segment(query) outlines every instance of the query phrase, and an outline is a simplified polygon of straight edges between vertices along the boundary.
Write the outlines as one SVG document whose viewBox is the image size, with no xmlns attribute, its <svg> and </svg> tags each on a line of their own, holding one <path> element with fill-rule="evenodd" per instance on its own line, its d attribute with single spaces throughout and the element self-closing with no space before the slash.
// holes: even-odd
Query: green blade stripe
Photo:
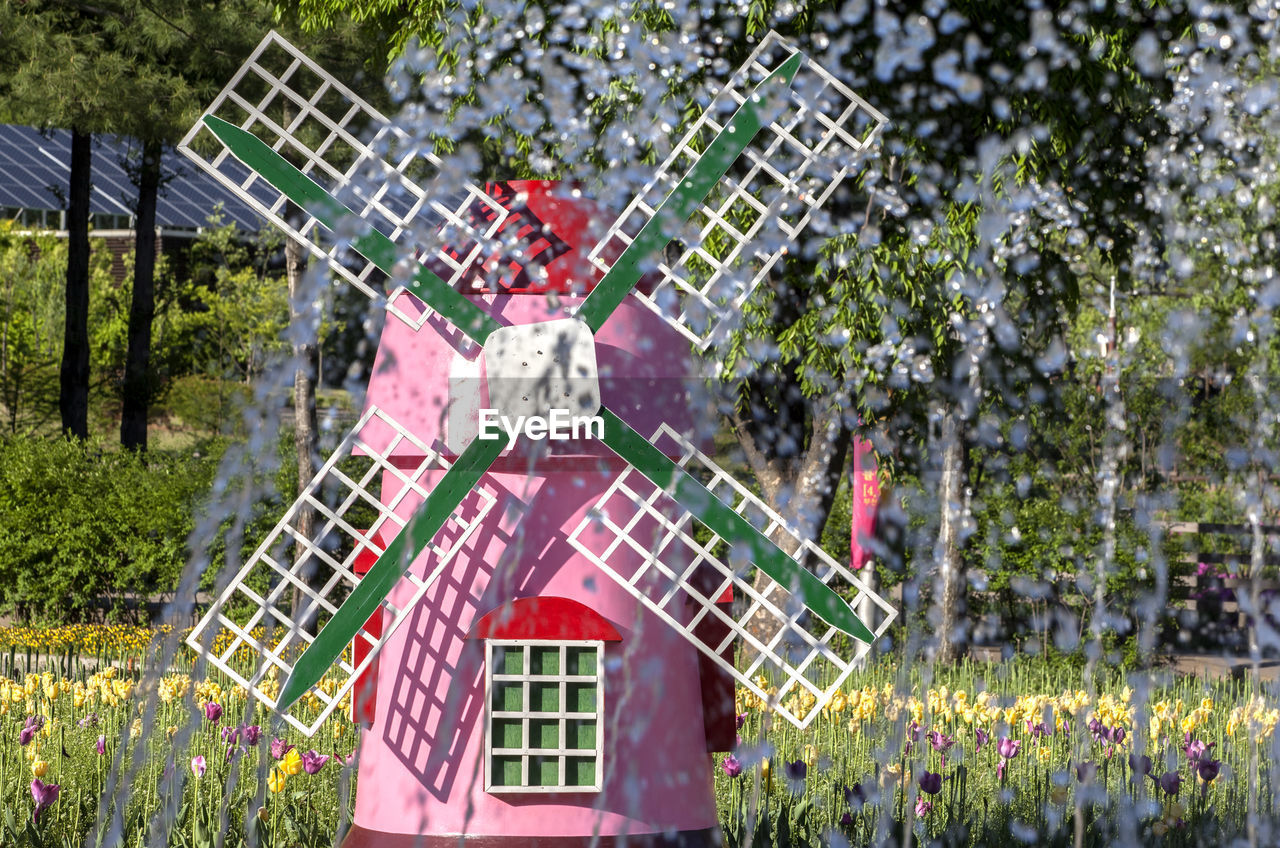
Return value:
<svg viewBox="0 0 1280 848">
<path fill-rule="evenodd" d="M 874 641 L 874 635 L 835 591 L 790 557 L 752 525 L 713 495 L 709 490 L 608 409 L 602 407 L 598 414 L 605 420 L 604 443 L 654 484 L 665 491 L 716 534 L 732 544 L 746 546 L 752 562 L 786 590 L 793 591 L 797 588 L 804 605 L 832 626 L 868 644 Z"/>
<path fill-rule="evenodd" d="M 275 188 L 335 233 L 342 219 L 358 216 L 254 135 L 226 121 L 209 115 L 203 121 L 235 156 Z M 434 310 L 481 345 L 500 325 L 481 309 L 419 262 L 407 288 Z M 398 258 L 395 243 L 375 229 L 353 241 L 352 247 L 390 277 Z"/>
<path fill-rule="evenodd" d="M 476 438 L 463 452 L 442 478 L 406 526 L 387 546 L 384 552 L 300 657 L 281 690 L 277 708 L 282 713 L 323 678 L 398 581 L 416 554 L 428 545 L 463 499 L 469 494 L 508 443 L 504 438 L 487 440 Z M 406 555 L 408 545 L 414 554 Z"/>
<path fill-rule="evenodd" d="M 579 308 L 577 315 L 596 333 L 642 276 L 641 262 L 664 249 L 763 126 L 772 121 L 773 115 L 785 105 L 782 95 L 787 91 L 801 63 L 801 54 L 795 53 L 763 80 L 739 108 L 729 122 L 718 134 L 678 185 L 666 198 Z"/>
</svg>

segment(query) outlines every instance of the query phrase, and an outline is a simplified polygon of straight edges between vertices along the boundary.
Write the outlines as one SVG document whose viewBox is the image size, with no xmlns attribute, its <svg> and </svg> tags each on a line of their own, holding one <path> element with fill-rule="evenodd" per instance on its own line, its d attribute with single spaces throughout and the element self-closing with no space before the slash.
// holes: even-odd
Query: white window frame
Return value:
<svg viewBox="0 0 1280 848">
<path fill-rule="evenodd" d="M 486 639 L 485 644 L 485 736 L 484 779 L 485 791 L 492 794 L 529 793 L 596 793 L 602 790 L 605 699 L 603 671 L 605 659 L 604 640 Z M 571 749 L 564 747 L 567 737 L 567 721 L 589 719 L 596 721 L 594 749 Z M 535 757 L 554 757 L 558 760 L 559 784 L 554 786 L 529 786 L 530 760 Z M 571 712 L 567 710 L 567 686 L 576 683 L 593 683 L 596 691 L 596 712 Z M 552 713 L 530 710 L 530 691 L 533 683 L 559 683 L 558 710 Z M 559 748 L 530 748 L 530 721 L 557 719 Z M 521 711 L 494 710 L 494 683 L 520 682 L 523 686 Z M 518 748 L 495 748 L 493 729 L 495 719 L 520 719 L 522 746 Z M 494 785 L 493 778 L 495 757 L 516 757 L 521 760 L 521 786 Z M 567 654 L 569 648 L 592 648 L 596 651 L 595 673 L 591 675 L 568 675 Z M 559 647 L 558 674 L 532 674 L 530 648 Z M 567 760 L 589 758 L 594 762 L 594 783 L 590 785 L 569 785 L 565 784 Z M 506 674 L 496 669 L 494 659 L 495 648 L 521 648 L 523 652 L 520 674 Z"/>
</svg>

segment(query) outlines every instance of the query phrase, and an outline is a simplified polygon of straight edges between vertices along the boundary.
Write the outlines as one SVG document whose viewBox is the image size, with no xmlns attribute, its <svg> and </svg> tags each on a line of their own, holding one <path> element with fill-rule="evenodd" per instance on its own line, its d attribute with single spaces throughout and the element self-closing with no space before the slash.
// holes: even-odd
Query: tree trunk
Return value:
<svg viewBox="0 0 1280 848">
<path fill-rule="evenodd" d="M 295 372 L 294 401 L 295 454 L 298 473 L 298 495 L 306 489 L 313 477 L 313 457 L 317 449 L 317 419 L 315 383 L 318 376 L 319 348 L 315 335 L 317 326 L 313 312 L 307 303 L 304 279 L 306 257 L 305 246 L 291 237 L 286 240 L 286 266 L 290 305 L 290 323 L 295 338 L 293 350 L 297 368 Z M 304 504 L 295 517 L 294 526 L 303 538 L 309 539 L 313 536 L 315 521 L 314 511 Z M 293 609 L 299 615 L 307 604 L 302 590 L 295 589 Z M 295 547 L 295 563 L 306 557 L 306 547 L 300 543 Z M 313 625 L 309 617 L 307 622 L 298 621 L 309 633 Z M 311 572 L 302 572 L 301 578 L 310 585 Z"/>
<path fill-rule="evenodd" d="M 91 164 L 91 135 L 72 129 L 71 156 L 67 215 L 68 237 L 68 257 L 65 296 L 64 346 L 60 372 L 59 406 L 64 435 L 82 440 L 88 438 L 89 352 L 88 318 L 89 302 L 89 261 L 90 251 L 88 234 L 90 206 Z"/>
<path fill-rule="evenodd" d="M 940 471 L 939 492 L 940 522 L 937 548 L 938 576 L 935 589 L 938 613 L 936 621 L 937 645 L 935 660 L 949 664 L 962 656 L 967 644 L 966 621 L 966 580 L 963 557 L 963 525 L 968 513 L 963 422 L 959 408 L 952 407 L 942 419 L 940 437 Z"/>
<path fill-rule="evenodd" d="M 157 242 L 155 222 L 160 179 L 162 146 L 159 141 L 149 141 L 144 145 L 135 228 L 135 257 L 134 278 L 128 332 L 128 343 L 122 392 L 121 444 L 124 448 L 144 451 L 147 446 L 148 411 L 152 388 L 150 362 L 155 299 L 154 277 Z"/>
<path fill-rule="evenodd" d="M 853 430 L 845 423 L 842 409 L 835 405 L 813 418 L 810 438 L 802 455 L 797 457 L 770 457 L 767 447 L 768 433 L 736 414 L 733 420 L 736 434 L 760 486 L 763 500 L 786 519 L 797 526 L 803 535 L 814 539 L 820 535 L 830 513 L 853 439 Z M 764 644 L 769 644 L 779 630 L 777 619 L 762 610 L 745 623 L 746 628 Z M 773 581 L 763 572 L 758 572 L 752 586 L 763 594 Z M 789 554 L 795 556 L 797 546 L 790 539 L 775 536 L 773 541 Z M 754 658 L 753 652 L 743 646 L 749 660 Z"/>
</svg>

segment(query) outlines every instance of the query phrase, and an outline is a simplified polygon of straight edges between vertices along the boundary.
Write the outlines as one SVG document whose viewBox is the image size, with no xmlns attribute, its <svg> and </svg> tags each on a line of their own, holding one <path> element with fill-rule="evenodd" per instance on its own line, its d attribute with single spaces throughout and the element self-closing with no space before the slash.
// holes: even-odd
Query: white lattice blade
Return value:
<svg viewBox="0 0 1280 848">
<path fill-rule="evenodd" d="M 787 588 L 770 581 L 757 591 L 752 568 L 732 543 L 720 539 L 633 467 L 626 468 L 568 537 L 571 544 L 670 626 L 798 728 L 805 728 L 841 687 L 870 646 L 846 636 L 808 612 Z M 715 496 L 787 550 L 791 546 L 824 583 L 853 592 L 849 602 L 855 609 L 868 608 L 876 615 L 865 623 L 878 639 L 896 618 L 896 611 L 847 568 L 840 565 L 678 433 L 663 424 L 650 441 L 706 485 Z M 715 603 L 729 589 L 748 600 L 746 611 L 736 617 Z M 721 653 L 736 639 L 746 652 L 737 664 L 725 660 Z M 616 567 L 617 562 L 638 563 L 639 567 Z"/>
<path fill-rule="evenodd" d="M 317 615 L 331 616 L 358 581 L 355 564 L 362 554 L 376 558 L 407 522 L 409 513 L 429 494 L 420 481 L 426 471 L 447 468 L 449 463 L 375 406 L 371 406 L 209 609 L 186 640 L 203 658 L 273 710 L 281 683 L 292 670 L 292 662 L 314 638 L 291 613 L 294 593 L 302 597 L 303 621 Z M 497 499 L 480 487 L 467 496 L 429 546 L 431 571 L 421 578 L 409 570 L 381 605 L 384 631 L 378 640 L 360 632 L 370 649 L 358 666 L 344 655 L 330 675 L 282 716 L 302 733 L 311 736 L 350 693 L 356 681 L 483 520 Z M 314 511 L 313 531 L 308 535 L 299 531 L 298 518 L 306 505 Z M 417 458 L 412 468 L 403 463 L 406 452 Z M 305 556 L 294 556 L 298 545 L 303 547 Z"/>
<path fill-rule="evenodd" d="M 679 259 L 657 264 L 658 280 L 649 294 L 635 294 L 702 351 L 723 339 L 736 323 L 742 306 L 838 187 L 855 169 L 857 159 L 870 145 L 888 119 L 822 67 L 805 56 L 790 89 L 791 107 L 759 134 L 696 213 L 679 242 Z M 589 255 L 602 271 L 623 251 L 741 103 L 762 79 L 798 50 L 772 30 L 670 153 L 644 190 L 630 203 Z"/>
<path fill-rule="evenodd" d="M 363 226 L 371 226 L 405 247 L 406 256 L 415 256 L 448 283 L 461 288 L 484 262 L 477 261 L 500 249 L 498 234 L 510 213 L 478 186 L 442 172 L 440 160 L 382 114 L 275 32 L 269 33 L 179 144 L 179 149 L 216 180 L 328 264 L 334 272 L 417 330 L 427 315 L 415 317 L 391 306 L 399 281 L 382 282 L 383 276 L 373 264 L 344 248 Z M 214 115 L 256 135 L 356 213 L 349 232 L 329 233 L 312 215 L 289 221 L 285 196 L 237 160 L 203 123 L 204 116 Z"/>
</svg>

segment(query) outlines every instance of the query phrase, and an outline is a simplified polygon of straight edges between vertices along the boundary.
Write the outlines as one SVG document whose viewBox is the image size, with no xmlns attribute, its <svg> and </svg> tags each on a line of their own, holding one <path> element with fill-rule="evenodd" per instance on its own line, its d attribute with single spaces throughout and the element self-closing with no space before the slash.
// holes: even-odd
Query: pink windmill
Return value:
<svg viewBox="0 0 1280 848">
<path fill-rule="evenodd" d="M 716 844 L 718 829 L 708 753 L 733 744 L 733 686 L 744 686 L 803 729 L 835 693 L 895 615 L 893 609 L 715 464 L 695 441 L 689 387 L 698 357 L 725 337 L 729 320 L 787 248 L 755 246 L 766 225 L 795 238 L 885 120 L 834 78 L 770 33 L 615 223 L 576 188 L 528 180 L 442 190 L 441 162 L 413 147 L 408 136 L 274 33 L 268 36 L 181 146 L 184 151 L 388 310 L 363 416 L 192 633 L 190 643 L 298 730 L 312 735 L 349 696 L 362 729 L 355 821 L 345 845 L 481 845 Z M 284 220 L 289 200 L 307 210 L 301 226 Z M 303 506 L 318 515 L 310 535 L 297 528 Z M 373 287 L 377 268 L 393 282 L 385 296 Z M 258 658 L 247 668 L 235 658 L 247 645 Z M 226 650 L 206 651 L 220 633 Z"/>
</svg>

